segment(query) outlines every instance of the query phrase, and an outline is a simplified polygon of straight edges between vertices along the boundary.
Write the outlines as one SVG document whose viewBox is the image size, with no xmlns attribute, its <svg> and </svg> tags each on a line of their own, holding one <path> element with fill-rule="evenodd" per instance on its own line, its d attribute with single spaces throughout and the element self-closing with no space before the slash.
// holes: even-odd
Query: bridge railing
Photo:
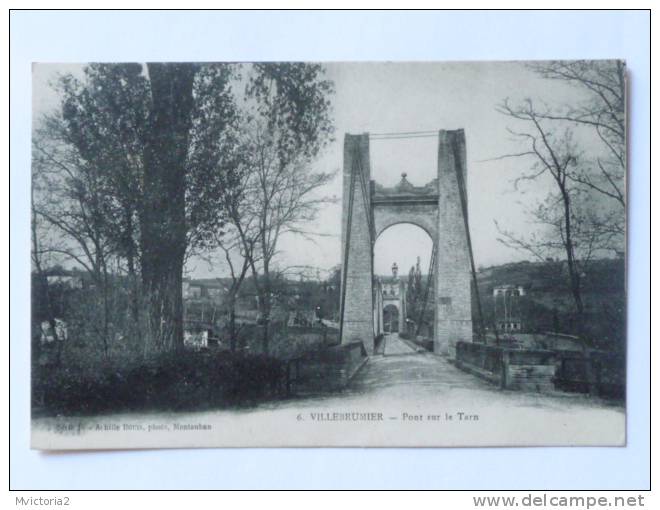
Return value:
<svg viewBox="0 0 660 510">
<path fill-rule="evenodd" d="M 362 341 L 356 341 L 339 345 L 333 345 L 317 351 L 306 353 L 286 361 L 286 384 L 287 394 L 332 391 L 344 388 L 366 362 L 368 358 L 368 354 Z"/>
<path fill-rule="evenodd" d="M 587 349 L 580 351 L 572 351 L 511 348 L 467 342 L 456 342 L 456 363 L 458 367 L 482 377 L 505 388 L 544 391 L 557 390 L 588 393 L 592 395 L 618 399 L 625 398 L 625 359 L 623 354 Z"/>
<path fill-rule="evenodd" d="M 456 363 L 458 367 L 475 374 L 497 384 L 502 388 L 542 391 L 550 391 L 554 389 L 554 381 L 556 366 L 556 355 L 553 351 L 509 349 L 499 346 L 468 342 L 456 342 Z"/>
<path fill-rule="evenodd" d="M 555 382 L 557 388 L 565 391 L 587 393 L 594 395 L 619 399 L 625 399 L 625 378 L 626 374 L 625 357 L 622 352 L 608 352 L 593 350 L 583 351 L 559 351 Z"/>
</svg>

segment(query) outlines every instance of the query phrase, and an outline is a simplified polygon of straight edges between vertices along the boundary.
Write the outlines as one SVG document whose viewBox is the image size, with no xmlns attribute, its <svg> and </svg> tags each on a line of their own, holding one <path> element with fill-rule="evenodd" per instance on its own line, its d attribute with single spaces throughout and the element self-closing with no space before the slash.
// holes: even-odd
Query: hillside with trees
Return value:
<svg viewBox="0 0 660 510">
<path fill-rule="evenodd" d="M 573 297 L 564 283 L 568 271 L 565 261 L 553 260 L 542 262 L 519 262 L 485 268 L 481 268 L 477 275 L 486 328 L 491 329 L 495 319 L 494 312 L 493 288 L 509 285 L 523 286 L 525 295 L 519 299 L 524 332 L 552 332 L 579 336 L 581 331 L 577 321 L 582 319 L 583 335 L 593 346 L 609 350 L 621 350 L 625 348 L 625 261 L 621 258 L 592 260 L 581 274 L 584 305 L 583 318 L 579 319 L 574 307 Z"/>
</svg>

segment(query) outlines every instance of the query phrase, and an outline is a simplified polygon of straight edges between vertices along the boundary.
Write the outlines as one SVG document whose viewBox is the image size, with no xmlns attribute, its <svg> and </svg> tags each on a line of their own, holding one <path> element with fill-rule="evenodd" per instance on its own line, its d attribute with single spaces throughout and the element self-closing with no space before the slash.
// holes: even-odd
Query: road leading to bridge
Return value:
<svg viewBox="0 0 660 510">
<path fill-rule="evenodd" d="M 211 429 L 205 439 L 198 433 L 168 435 L 144 434 L 114 436 L 104 433 L 109 446 L 128 448 L 167 444 L 171 446 L 345 446 L 524 446 L 625 444 L 625 412 L 623 408 L 581 395 L 526 393 L 502 390 L 458 369 L 442 357 L 426 352 L 416 352 L 416 348 L 396 336 L 386 337 L 385 354 L 372 356 L 344 392 L 322 396 L 275 401 L 240 410 L 222 410 L 186 413 L 147 413 L 104 416 L 102 420 L 122 424 L 172 427 L 174 423 L 209 425 Z M 36 429 L 57 424 L 57 419 L 35 420 Z M 352 420 L 343 417 L 354 414 L 380 418 Z M 80 445 L 79 439 L 73 438 L 70 443 Z M 88 418 L 96 424 L 101 418 Z M 62 446 L 68 445 L 64 436 Z"/>
<path fill-rule="evenodd" d="M 385 345 L 384 350 L 384 354 L 386 355 L 412 354 L 416 352 L 416 349 L 412 348 L 410 345 L 400 338 L 398 334 L 394 333 L 386 334 L 384 338 Z"/>
<path fill-rule="evenodd" d="M 457 368 L 442 357 L 419 349 L 395 335 L 385 337 L 385 355 L 372 357 L 351 383 L 345 403 L 362 401 L 390 409 L 398 409 L 400 415 L 395 418 L 403 423 L 414 423 L 418 441 L 433 440 L 448 445 L 551 445 L 558 444 L 589 445 L 625 442 L 625 412 L 623 407 L 583 395 L 562 393 L 548 394 L 531 393 L 503 390 Z M 443 411 L 452 416 L 452 421 L 443 423 L 443 437 L 427 438 L 429 417 L 443 415 Z"/>
</svg>

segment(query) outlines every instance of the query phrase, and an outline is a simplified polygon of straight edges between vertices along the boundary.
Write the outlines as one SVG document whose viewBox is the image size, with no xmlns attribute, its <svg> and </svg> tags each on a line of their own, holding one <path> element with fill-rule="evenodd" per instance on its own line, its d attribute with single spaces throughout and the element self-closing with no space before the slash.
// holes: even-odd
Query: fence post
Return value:
<svg viewBox="0 0 660 510">
<path fill-rule="evenodd" d="M 290 375 L 291 369 L 291 361 L 287 359 L 286 366 L 286 395 L 290 397 L 291 391 L 291 373 Z"/>
<path fill-rule="evenodd" d="M 593 397 L 598 395 L 598 386 L 594 372 L 594 369 L 591 349 L 587 347 L 584 349 L 583 353 L 585 365 L 585 374 L 588 386 L 589 395 Z"/>
<path fill-rule="evenodd" d="M 500 386 L 502 389 L 506 389 L 509 383 L 508 379 L 509 379 L 508 375 L 510 362 L 510 354 L 508 350 L 502 350 L 501 361 L 501 377 Z"/>
</svg>

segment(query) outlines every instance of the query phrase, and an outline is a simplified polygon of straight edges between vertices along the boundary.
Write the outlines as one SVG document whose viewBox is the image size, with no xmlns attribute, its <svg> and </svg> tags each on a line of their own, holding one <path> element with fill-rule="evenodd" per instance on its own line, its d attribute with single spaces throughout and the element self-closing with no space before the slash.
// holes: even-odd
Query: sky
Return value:
<svg viewBox="0 0 660 510">
<path fill-rule="evenodd" d="M 341 198 L 341 174 L 344 134 L 422 131 L 464 128 L 466 137 L 469 220 L 476 265 L 488 266 L 530 258 L 497 242 L 496 220 L 504 228 L 523 233 L 536 227 L 526 221 L 524 212 L 549 190 L 540 181 L 535 189 L 514 190 L 513 181 L 529 168 L 531 161 L 519 159 L 492 160 L 520 148 L 505 128 L 513 123 L 495 109 L 507 97 L 514 101 L 529 97 L 541 99 L 550 104 L 575 100 L 577 91 L 563 83 L 544 80 L 521 64 L 512 62 L 490 63 L 335 63 L 326 65 L 327 76 L 335 82 L 336 91 L 333 101 L 337 139 L 316 164 L 318 169 L 339 171 L 336 179 L 328 186 L 327 193 Z M 433 138 L 371 141 L 371 178 L 386 186 L 398 184 L 404 171 L 412 184 L 422 186 L 437 176 L 437 140 Z M 389 274 L 394 261 L 402 271 L 407 272 L 419 255 L 423 270 L 428 267 L 432 245 L 429 236 L 415 225 L 401 224 L 387 230 L 377 239 L 374 254 L 374 271 L 378 274 Z M 317 239 L 317 245 L 306 243 L 301 250 L 302 240 L 291 238 L 283 239 L 282 248 L 291 264 L 311 263 L 323 267 L 329 267 L 341 261 L 341 202 L 320 211 L 316 229 L 333 236 Z"/>
<path fill-rule="evenodd" d="M 319 192 L 337 198 L 337 202 L 320 210 L 316 222 L 306 229 L 324 234 L 312 240 L 288 235 L 282 237 L 276 262 L 282 266 L 313 266 L 321 269 L 321 274 L 341 262 L 341 175 L 344 134 L 464 129 L 466 138 L 469 221 L 476 266 L 488 266 L 530 258 L 497 242 L 496 220 L 504 228 L 523 234 L 536 228 L 526 220 L 525 212 L 547 193 L 549 184 L 541 180 L 516 192 L 513 181 L 530 168 L 531 161 L 520 158 L 493 159 L 521 148 L 519 142 L 512 140 L 506 127 L 516 127 L 512 120 L 497 112 L 496 108 L 506 97 L 515 103 L 528 97 L 554 105 L 580 100 L 579 92 L 564 83 L 542 79 L 518 62 L 458 63 L 325 63 L 326 76 L 335 83 L 335 92 L 331 99 L 335 126 L 335 139 L 313 164 L 315 170 L 336 172 L 336 178 Z M 383 186 L 394 186 L 404 171 L 412 184 L 420 186 L 434 179 L 437 173 L 437 138 L 373 140 L 371 144 L 371 177 Z M 401 224 L 385 230 L 376 241 L 374 257 L 375 274 L 389 274 L 394 261 L 406 274 L 419 255 L 422 268 L 428 267 L 432 244 L 428 235 L 415 225 Z M 77 64 L 34 64 L 33 69 L 33 122 L 57 106 L 60 99 L 50 85 L 58 73 L 69 72 L 80 74 L 82 66 Z M 206 261 L 195 258 L 188 263 L 187 276 L 202 278 L 227 275 L 228 271 L 220 262 L 211 265 Z"/>
</svg>

